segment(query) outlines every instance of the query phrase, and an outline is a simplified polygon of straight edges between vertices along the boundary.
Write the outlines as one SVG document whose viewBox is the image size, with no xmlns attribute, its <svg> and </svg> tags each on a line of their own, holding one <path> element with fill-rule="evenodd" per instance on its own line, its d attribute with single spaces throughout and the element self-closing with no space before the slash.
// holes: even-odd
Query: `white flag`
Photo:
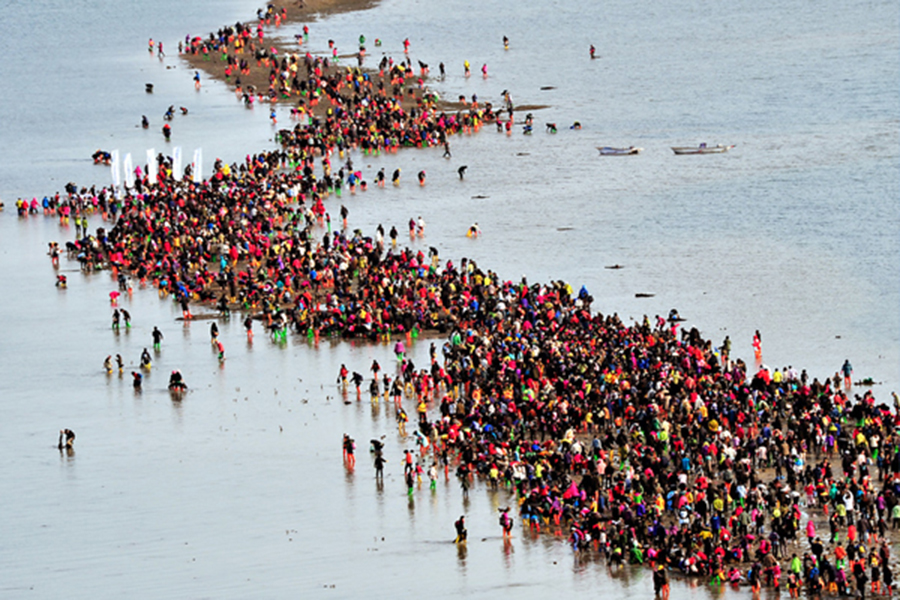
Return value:
<svg viewBox="0 0 900 600">
<path fill-rule="evenodd" d="M 192 168 L 192 172 L 193 178 L 194 183 L 202 183 L 202 148 L 197 148 L 194 153 Z"/>
<path fill-rule="evenodd" d="M 134 173 L 131 154 L 126 152 L 123 163 L 124 175 L 124 183 L 126 187 L 132 187 L 134 184 L 135 175 Z"/>
<path fill-rule="evenodd" d="M 180 181 L 182 173 L 181 172 L 182 159 L 180 146 L 176 146 L 173 151 L 172 172 L 173 177 L 175 181 Z"/>
<path fill-rule="evenodd" d="M 118 188 L 121 184 L 120 171 L 119 155 L 119 151 L 116 149 L 111 152 L 111 169 L 112 183 L 114 188 Z"/>
<path fill-rule="evenodd" d="M 157 178 L 157 165 L 155 153 L 155 149 L 147 149 L 147 169 L 148 181 L 150 185 L 155 185 Z"/>
</svg>

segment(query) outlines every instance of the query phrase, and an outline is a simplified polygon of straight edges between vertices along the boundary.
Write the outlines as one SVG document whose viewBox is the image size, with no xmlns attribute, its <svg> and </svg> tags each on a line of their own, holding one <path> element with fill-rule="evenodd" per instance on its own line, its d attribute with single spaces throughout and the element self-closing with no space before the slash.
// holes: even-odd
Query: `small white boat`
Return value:
<svg viewBox="0 0 900 600">
<path fill-rule="evenodd" d="M 733 145 L 723 145 L 709 146 L 703 143 L 695 147 L 672 147 L 672 149 L 676 155 L 710 154 L 714 154 L 727 152 L 730 149 L 736 147 Z"/>
<path fill-rule="evenodd" d="M 596 147 L 602 156 L 616 156 L 635 155 L 639 153 L 644 149 L 632 146 L 625 148 L 611 147 L 606 146 L 602 147 Z"/>
</svg>

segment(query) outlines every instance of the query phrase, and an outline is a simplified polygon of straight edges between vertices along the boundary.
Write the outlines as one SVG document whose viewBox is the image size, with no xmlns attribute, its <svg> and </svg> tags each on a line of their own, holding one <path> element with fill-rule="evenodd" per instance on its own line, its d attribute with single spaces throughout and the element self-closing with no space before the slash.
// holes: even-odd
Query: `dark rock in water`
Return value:
<svg viewBox="0 0 900 600">
<path fill-rule="evenodd" d="M 202 313 L 200 314 L 194 314 L 192 318 L 186 319 L 183 317 L 176 317 L 174 321 L 178 321 L 182 322 L 187 321 L 208 320 L 217 319 L 221 318 L 221 315 L 217 313 Z"/>
<path fill-rule="evenodd" d="M 519 152 L 515 155 L 518 156 L 530 156 L 530 153 L 526 152 Z"/>
<path fill-rule="evenodd" d="M 637 298 L 650 298 L 655 296 L 655 294 L 647 293 L 636 293 L 635 296 Z"/>
</svg>

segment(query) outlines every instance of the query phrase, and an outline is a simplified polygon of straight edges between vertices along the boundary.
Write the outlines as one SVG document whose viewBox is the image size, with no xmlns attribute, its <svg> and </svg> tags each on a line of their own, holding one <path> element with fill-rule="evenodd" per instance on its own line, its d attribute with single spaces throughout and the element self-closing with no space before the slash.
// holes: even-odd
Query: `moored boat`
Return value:
<svg viewBox="0 0 900 600">
<path fill-rule="evenodd" d="M 635 155 L 642 151 L 642 148 L 632 146 L 625 148 L 603 146 L 605 147 L 596 147 L 602 156 L 614 156 Z"/>
<path fill-rule="evenodd" d="M 710 154 L 723 153 L 736 146 L 733 145 L 723 145 L 709 146 L 705 143 L 703 143 L 695 147 L 672 147 L 672 149 L 676 155 L 703 154 Z"/>
</svg>

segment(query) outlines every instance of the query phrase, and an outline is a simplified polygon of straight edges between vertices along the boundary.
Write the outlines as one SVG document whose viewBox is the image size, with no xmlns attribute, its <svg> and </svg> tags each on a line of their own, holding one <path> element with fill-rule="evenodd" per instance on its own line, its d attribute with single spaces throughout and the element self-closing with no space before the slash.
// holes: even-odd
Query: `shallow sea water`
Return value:
<svg viewBox="0 0 900 600">
<path fill-rule="evenodd" d="M 208 320 L 182 324 L 177 306 L 144 289 L 121 302 L 134 316 L 134 328 L 116 335 L 109 330 L 109 274 L 81 275 L 63 259 L 70 289 L 57 291 L 45 244 L 73 235 L 43 216 L 19 222 L 12 209 L 15 199 L 53 193 L 69 181 L 106 184 L 109 173 L 89 161 L 95 148 L 118 149 L 142 162 L 147 147 L 169 152 L 157 130 L 169 103 L 192 110 L 172 124 L 186 157 L 201 146 L 208 166 L 217 155 L 231 162 L 272 143 L 267 110 L 243 110 L 221 84 L 208 82 L 195 94 L 187 69 L 173 56 L 179 37 L 254 16 L 256 4 L 245 2 L 135 5 L 47 0 L 26 5 L 0 1 L 6 33 L 0 40 L 6 82 L 0 93 L 0 240 L 4 341 L 0 345 L 2 418 L 4 541 L 0 546 L 0 597 L 186 597 L 383 596 L 488 597 L 509 588 L 523 597 L 608 593 L 645 598 L 651 594 L 650 574 L 639 570 L 614 575 L 593 559 L 576 556 L 553 535 L 533 539 L 519 529 L 510 545 L 500 539 L 496 508 L 510 503 L 508 494 L 475 487 L 466 505 L 454 480 L 406 498 L 399 460 L 411 441 L 399 439 L 390 407 L 343 399 L 333 380 L 341 364 L 364 373 L 373 359 L 393 366 L 389 347 L 322 341 L 316 349 L 298 337 L 279 347 L 260 335 L 248 346 L 238 319 L 219 323 L 228 358 L 221 368 L 209 343 Z M 452 160 L 436 149 L 354 159 L 369 180 L 379 168 L 404 170 L 401 187 L 343 196 L 353 226 L 368 232 L 422 215 L 428 223 L 426 238 L 414 247 L 437 246 L 445 258 L 469 257 L 509 279 L 563 279 L 592 291 L 598 310 L 637 319 L 675 309 L 717 343 L 730 334 L 737 354 L 750 360 L 752 331 L 760 328 L 768 365 L 806 367 L 813 376 L 829 376 L 849 357 L 858 375 L 885 382 L 874 393 L 885 401 L 900 381 L 900 260 L 898 212 L 898 7 L 892 2 L 677 2 L 650 8 L 621 1 L 585 8 L 569 0 L 514 7 L 488 1 L 474 15 L 470 4 L 448 0 L 437 16 L 428 2 L 387 0 L 368 12 L 336 15 L 313 25 L 310 47 L 323 52 L 330 38 L 349 50 L 360 33 L 385 40 L 381 50 L 400 57 L 403 37 L 411 38 L 411 59 L 448 66 L 446 82 L 428 82 L 448 98 L 463 94 L 498 104 L 505 88 L 519 104 L 549 104 L 535 115 L 535 135 L 481 133 L 451 141 Z M 141 394 L 134 395 L 129 375 L 156 324 L 167 336 Z M 367 440 L 386 434 L 388 466 L 383 489 L 375 486 Z M 668 147 L 702 142 L 738 144 L 724 156 L 675 157 Z M 179 405 L 164 391 L 168 371 L 182 369 L 192 390 Z M 359 445 L 357 470 L 350 474 L 341 465 L 340 439 L 347 431 Z M 78 433 L 74 456 L 59 456 L 55 432 L 65 426 Z M 644 146 L 639 157 L 597 157 L 600 145 Z M 470 527 L 468 549 L 454 547 L 452 522 L 464 512 Z M 102 359 L 120 352 L 129 366 L 122 378 L 103 374 Z M 148 36 L 163 40 L 170 56 L 162 63 L 145 51 Z M 28 24 L 43 40 L 36 49 L 13 24 Z M 673 598 L 718 593 L 674 585 Z M 427 341 L 412 348 L 417 365 L 427 363 Z M 477 241 L 463 235 L 474 220 L 485 232 Z M 415 172 L 426 170 L 427 187 L 415 185 Z M 142 113 L 152 119 L 149 132 L 137 127 Z M 545 121 L 561 126 L 556 136 L 543 132 Z M 473 64 L 473 78 L 461 77 L 466 58 Z M 469 167 L 465 182 L 455 174 L 462 163 Z M 587 60 L 591 42 L 602 59 Z"/>
</svg>

